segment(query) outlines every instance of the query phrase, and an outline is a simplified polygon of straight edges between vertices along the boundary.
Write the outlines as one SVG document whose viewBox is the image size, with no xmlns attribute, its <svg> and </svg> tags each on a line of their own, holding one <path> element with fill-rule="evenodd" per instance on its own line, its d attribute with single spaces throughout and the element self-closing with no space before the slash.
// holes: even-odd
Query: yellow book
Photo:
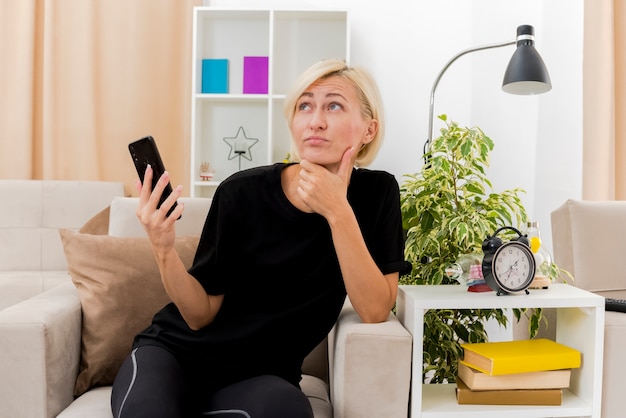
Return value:
<svg viewBox="0 0 626 418">
<path fill-rule="evenodd" d="M 577 368 L 581 365 L 581 355 L 580 351 L 559 343 L 546 339 L 534 339 L 532 340 L 522 340 L 498 342 L 470 343 L 460 344 L 464 351 L 464 355 L 460 363 L 490 375 L 496 375 Z"/>
</svg>

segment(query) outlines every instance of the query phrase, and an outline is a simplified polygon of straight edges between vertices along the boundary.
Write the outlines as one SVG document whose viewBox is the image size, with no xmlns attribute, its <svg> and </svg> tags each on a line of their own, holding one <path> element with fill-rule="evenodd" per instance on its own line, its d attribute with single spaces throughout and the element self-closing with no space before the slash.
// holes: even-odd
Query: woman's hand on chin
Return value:
<svg viewBox="0 0 626 418">
<path fill-rule="evenodd" d="M 347 189 L 352 171 L 354 160 L 354 148 L 350 147 L 344 154 L 339 164 L 336 174 L 323 165 L 313 163 L 305 159 L 300 162 L 300 168 L 297 192 L 301 200 L 315 212 L 327 218 L 348 205 L 347 198 Z"/>
</svg>

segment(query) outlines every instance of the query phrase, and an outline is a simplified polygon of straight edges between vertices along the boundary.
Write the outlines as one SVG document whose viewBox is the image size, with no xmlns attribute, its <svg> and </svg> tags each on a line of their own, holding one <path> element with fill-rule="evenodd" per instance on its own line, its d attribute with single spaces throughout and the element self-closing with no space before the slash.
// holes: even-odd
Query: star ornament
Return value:
<svg viewBox="0 0 626 418">
<path fill-rule="evenodd" d="M 230 150 L 228 160 L 231 160 L 238 157 L 242 157 L 248 160 L 248 161 L 252 161 L 252 157 L 251 155 L 250 148 L 260 140 L 257 138 L 248 138 L 245 133 L 244 128 L 240 126 L 235 137 L 224 137 L 223 140 L 230 146 Z"/>
</svg>

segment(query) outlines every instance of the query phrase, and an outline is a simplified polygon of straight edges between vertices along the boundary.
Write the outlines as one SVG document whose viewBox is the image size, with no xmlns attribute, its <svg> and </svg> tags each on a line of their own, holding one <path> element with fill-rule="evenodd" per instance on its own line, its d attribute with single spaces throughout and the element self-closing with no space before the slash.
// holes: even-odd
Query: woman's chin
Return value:
<svg viewBox="0 0 626 418">
<path fill-rule="evenodd" d="M 312 163 L 324 166 L 333 165 L 339 163 L 340 159 L 334 158 L 328 155 L 328 152 L 321 153 L 310 152 L 304 153 L 300 155 L 302 160 L 306 160 Z"/>
<path fill-rule="evenodd" d="M 340 163 L 338 161 L 334 161 L 327 159 L 319 159 L 321 158 L 316 159 L 306 158 L 302 158 L 305 159 L 309 162 L 325 167 L 329 168 L 333 166 L 337 165 Z"/>
</svg>

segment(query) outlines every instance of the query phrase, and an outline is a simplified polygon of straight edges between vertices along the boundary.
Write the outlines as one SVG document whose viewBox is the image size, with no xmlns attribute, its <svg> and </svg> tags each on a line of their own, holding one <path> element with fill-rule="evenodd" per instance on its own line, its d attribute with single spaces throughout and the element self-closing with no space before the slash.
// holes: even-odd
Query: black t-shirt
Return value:
<svg viewBox="0 0 626 418">
<path fill-rule="evenodd" d="M 209 294 L 225 294 L 223 304 L 214 321 L 202 329 L 194 331 L 187 326 L 173 302 L 156 314 L 151 325 L 136 337 L 135 345 L 157 344 L 173 352 L 190 368 L 209 377 L 210 383 L 218 387 L 260 374 L 278 375 L 297 385 L 300 379 L 302 360 L 328 333 L 336 321 L 346 294 L 328 223 L 321 215 L 301 212 L 289 202 L 281 187 L 281 172 L 288 165 L 280 163 L 238 172 L 222 182 L 216 191 L 202 233 L 193 265 L 189 271 L 202 285 Z M 354 169 L 348 190 L 348 199 L 355 213 L 366 243 L 374 260 L 384 274 L 407 270 L 403 255 L 404 242 L 401 225 L 399 190 L 395 178 L 387 172 L 360 169 Z"/>
</svg>

